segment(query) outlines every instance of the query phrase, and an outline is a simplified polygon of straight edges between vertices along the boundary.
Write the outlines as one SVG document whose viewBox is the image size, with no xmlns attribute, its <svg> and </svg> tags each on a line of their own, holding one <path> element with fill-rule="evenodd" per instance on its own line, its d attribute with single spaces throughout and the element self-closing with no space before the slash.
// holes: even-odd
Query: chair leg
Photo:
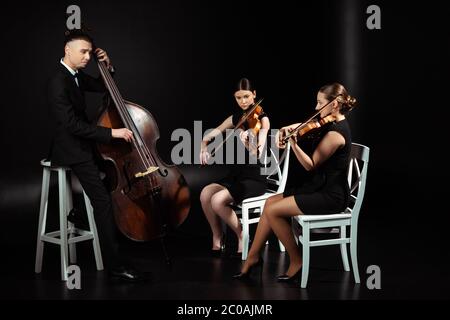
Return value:
<svg viewBox="0 0 450 320">
<path fill-rule="evenodd" d="M 291 230 L 292 230 L 294 237 L 295 240 L 297 245 L 302 245 L 299 242 L 299 237 L 301 234 L 301 226 L 296 222 L 294 218 L 292 218 Z"/>
<path fill-rule="evenodd" d="M 37 237 L 37 241 L 35 265 L 35 272 L 40 273 L 42 269 L 42 261 L 44 246 L 44 241 L 40 240 L 45 233 L 47 213 L 49 188 L 50 176 L 51 171 L 47 168 L 43 168 L 43 177 L 41 191 L 40 209 L 39 216 L 38 228 Z"/>
<path fill-rule="evenodd" d="M 301 288 L 306 288 L 308 279 L 309 268 L 310 250 L 310 229 L 309 222 L 305 222 L 303 226 L 303 233 L 302 238 L 303 242 L 302 246 L 303 252 L 303 258 L 302 273 L 301 284 Z"/>
<path fill-rule="evenodd" d="M 242 222 L 241 220 L 242 227 L 243 245 L 242 256 L 242 260 L 246 260 L 248 256 L 249 246 L 249 221 L 248 209 L 246 206 L 242 206 Z"/>
<path fill-rule="evenodd" d="M 358 266 L 357 253 L 357 229 L 356 225 L 351 227 L 350 234 L 350 251 L 352 263 L 353 273 L 354 273 L 355 283 L 360 283 L 360 279 Z"/>
<path fill-rule="evenodd" d="M 344 270 L 348 272 L 350 269 L 349 265 L 347 249 L 347 244 L 345 243 L 341 243 L 343 244 L 340 244 L 341 253 L 343 264 Z M 340 237 L 341 239 L 345 239 L 346 237 L 346 226 L 341 226 L 340 229 Z"/>
<path fill-rule="evenodd" d="M 93 213 L 93 209 L 91 205 L 90 201 L 83 189 L 83 194 L 85 202 L 86 210 L 89 223 L 89 228 L 93 235 L 93 239 L 92 243 L 96 262 L 97 270 L 102 270 L 104 269 L 101 251 L 94 217 Z"/>
<path fill-rule="evenodd" d="M 59 205 L 60 227 L 60 242 L 61 264 L 61 277 L 63 281 L 67 281 L 68 254 L 67 228 L 67 217 L 66 186 L 66 171 L 63 169 L 58 169 L 59 198 Z"/>
<path fill-rule="evenodd" d="M 67 211 L 67 215 L 73 207 L 72 189 L 70 183 L 70 179 L 67 179 L 67 175 L 66 178 L 66 190 Z M 76 249 L 76 243 L 70 243 L 69 246 L 69 260 L 71 264 L 76 264 L 77 260 Z M 68 222 L 68 226 L 70 231 L 68 235 L 70 239 L 74 237 L 74 224 L 70 222 Z"/>
</svg>

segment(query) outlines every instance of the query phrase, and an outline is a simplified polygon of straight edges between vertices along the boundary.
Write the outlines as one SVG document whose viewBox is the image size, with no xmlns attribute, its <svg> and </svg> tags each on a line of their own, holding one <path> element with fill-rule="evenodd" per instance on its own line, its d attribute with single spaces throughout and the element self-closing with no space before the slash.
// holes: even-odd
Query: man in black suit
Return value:
<svg viewBox="0 0 450 320">
<path fill-rule="evenodd" d="M 94 160 L 94 142 L 107 143 L 114 139 L 123 139 L 131 143 L 132 131 L 125 128 L 113 129 L 89 123 L 86 113 L 86 107 L 84 95 L 85 91 L 105 92 L 106 88 L 101 77 L 96 79 L 81 71 L 87 65 L 91 58 L 93 41 L 88 35 L 80 30 L 67 31 L 64 46 L 65 55 L 58 64 L 58 70 L 50 80 L 48 87 L 48 102 L 56 124 L 56 128 L 50 157 L 53 164 L 58 165 L 69 166 L 80 182 L 92 204 L 105 266 L 111 277 L 133 281 L 143 280 L 142 274 L 125 262 L 118 253 L 117 242 L 115 238 L 115 227 L 111 197 L 100 177 L 100 172 Z M 104 50 L 97 48 L 94 52 L 100 61 L 104 61 L 110 72 L 114 72 L 110 59 Z"/>
</svg>

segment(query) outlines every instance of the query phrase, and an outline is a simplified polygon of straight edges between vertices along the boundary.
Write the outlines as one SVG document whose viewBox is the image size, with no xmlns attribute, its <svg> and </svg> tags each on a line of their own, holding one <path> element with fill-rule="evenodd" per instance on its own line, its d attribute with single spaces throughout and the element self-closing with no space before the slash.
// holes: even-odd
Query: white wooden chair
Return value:
<svg viewBox="0 0 450 320">
<path fill-rule="evenodd" d="M 278 157 L 273 148 L 269 148 L 272 161 L 275 161 L 276 168 L 270 172 L 267 173 L 267 177 L 268 187 L 265 194 L 260 196 L 245 199 L 237 206 L 236 213 L 241 215 L 240 221 L 242 226 L 243 238 L 242 260 L 247 260 L 250 238 L 249 230 L 250 224 L 254 224 L 259 222 L 260 216 L 263 210 L 266 199 L 273 195 L 283 193 L 286 185 L 288 173 L 290 149 L 290 144 L 288 143 L 285 148 L 280 157 Z M 251 218 L 249 216 L 251 212 L 260 214 L 257 217 Z M 280 251 L 285 251 L 285 249 L 281 242 L 279 242 Z"/>
<path fill-rule="evenodd" d="M 293 226 L 295 234 L 299 234 L 296 240 L 302 244 L 303 252 L 303 261 L 301 283 L 301 288 L 305 288 L 308 280 L 310 248 L 318 246 L 335 245 L 339 244 L 340 246 L 344 269 L 346 271 L 350 271 L 347 250 L 347 244 L 350 243 L 350 250 L 353 272 L 356 283 L 360 283 L 357 256 L 357 231 L 358 219 L 364 195 L 367 176 L 367 170 L 369 158 L 369 147 L 360 144 L 352 143 L 350 161 L 348 175 L 348 181 L 351 193 L 351 200 L 347 209 L 343 212 L 335 214 L 323 215 L 301 215 L 293 217 Z M 334 239 L 319 240 L 311 241 L 310 236 L 311 230 L 317 228 L 329 228 L 338 227 L 340 230 L 339 237 Z M 346 227 L 350 226 L 350 237 L 346 237 Z"/>
</svg>

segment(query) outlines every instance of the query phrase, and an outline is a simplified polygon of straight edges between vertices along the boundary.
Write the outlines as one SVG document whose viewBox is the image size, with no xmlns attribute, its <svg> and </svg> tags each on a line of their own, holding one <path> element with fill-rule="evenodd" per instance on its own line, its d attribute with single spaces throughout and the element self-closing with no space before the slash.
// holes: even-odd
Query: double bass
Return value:
<svg viewBox="0 0 450 320">
<path fill-rule="evenodd" d="M 104 62 L 96 60 L 102 77 L 109 94 L 97 124 L 104 127 L 115 128 L 127 128 L 133 132 L 132 143 L 121 139 L 113 139 L 111 144 L 98 144 L 97 148 L 103 161 L 102 168 L 106 174 L 114 208 L 115 222 L 121 232 L 131 240 L 142 242 L 164 237 L 169 228 L 173 229 L 181 224 L 186 218 L 190 209 L 190 193 L 189 188 L 184 177 L 176 166 L 164 163 L 159 156 L 156 149 L 156 143 L 159 138 L 159 130 L 155 119 L 147 109 L 137 104 L 123 99 L 115 83 Z"/>
</svg>

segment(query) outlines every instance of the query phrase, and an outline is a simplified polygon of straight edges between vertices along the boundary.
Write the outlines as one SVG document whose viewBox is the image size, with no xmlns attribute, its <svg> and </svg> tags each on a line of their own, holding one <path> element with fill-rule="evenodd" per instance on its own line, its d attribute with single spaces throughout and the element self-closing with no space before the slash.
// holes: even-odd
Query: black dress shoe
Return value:
<svg viewBox="0 0 450 320">
<path fill-rule="evenodd" d="M 122 280 L 130 282 L 141 282 L 150 280 L 149 274 L 143 274 L 142 272 L 138 271 L 132 267 L 131 267 L 119 266 L 121 267 L 116 267 L 109 270 L 109 275 L 111 279 L 115 279 Z"/>
<path fill-rule="evenodd" d="M 72 208 L 67 217 L 68 221 L 74 224 L 75 227 L 79 229 L 86 230 L 90 230 L 89 223 L 86 215 L 84 215 L 75 208 Z"/>
<path fill-rule="evenodd" d="M 297 283 L 300 281 L 302 268 L 300 268 L 294 275 L 290 277 L 286 274 L 281 275 L 277 277 L 277 281 L 279 282 L 292 283 Z"/>
</svg>

